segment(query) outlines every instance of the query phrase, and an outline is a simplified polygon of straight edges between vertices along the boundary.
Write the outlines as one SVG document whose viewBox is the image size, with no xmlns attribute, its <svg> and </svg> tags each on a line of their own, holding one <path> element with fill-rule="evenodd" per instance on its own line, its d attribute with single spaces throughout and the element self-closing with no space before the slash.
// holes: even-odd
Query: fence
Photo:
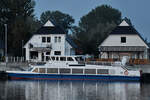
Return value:
<svg viewBox="0 0 150 100">
<path fill-rule="evenodd" d="M 5 58 L 7 62 L 25 62 L 25 58 L 23 57 L 8 57 L 4 58 L 6 57 L 1 57 L 0 60 L 0 62 L 5 62 Z"/>
<path fill-rule="evenodd" d="M 141 64 L 142 65 L 146 64 L 150 64 L 150 60 L 146 59 L 129 59 L 129 64 L 133 64 L 140 65 Z M 113 59 L 109 58 L 111 59 L 86 59 L 87 62 L 93 61 L 102 62 L 109 62 L 122 61 L 119 59 Z"/>
</svg>

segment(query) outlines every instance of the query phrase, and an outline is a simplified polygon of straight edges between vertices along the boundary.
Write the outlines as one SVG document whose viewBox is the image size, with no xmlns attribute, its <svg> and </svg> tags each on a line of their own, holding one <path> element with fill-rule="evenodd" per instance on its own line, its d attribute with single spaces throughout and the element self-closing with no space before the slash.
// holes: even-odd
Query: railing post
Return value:
<svg viewBox="0 0 150 100">
<path fill-rule="evenodd" d="M 12 56 L 10 57 L 11 59 L 10 63 L 11 61 L 12 63 Z"/>
<path fill-rule="evenodd" d="M 45 72 L 47 75 L 47 68 L 45 68 Z"/>
<path fill-rule="evenodd" d="M 96 76 L 97 74 L 97 67 L 96 69 Z"/>
<path fill-rule="evenodd" d="M 25 62 L 24 57 L 23 58 L 23 62 Z"/>
<path fill-rule="evenodd" d="M 85 68 L 83 68 L 83 75 L 85 75 Z"/>
<path fill-rule="evenodd" d="M 58 74 L 60 74 L 60 71 L 58 66 Z"/>
<path fill-rule="evenodd" d="M 70 68 L 70 74 L 72 74 L 72 68 Z"/>
<path fill-rule="evenodd" d="M 19 62 L 19 59 L 17 55 L 17 62 Z"/>
<path fill-rule="evenodd" d="M 15 62 L 15 57 L 13 57 L 13 61 Z"/>
</svg>

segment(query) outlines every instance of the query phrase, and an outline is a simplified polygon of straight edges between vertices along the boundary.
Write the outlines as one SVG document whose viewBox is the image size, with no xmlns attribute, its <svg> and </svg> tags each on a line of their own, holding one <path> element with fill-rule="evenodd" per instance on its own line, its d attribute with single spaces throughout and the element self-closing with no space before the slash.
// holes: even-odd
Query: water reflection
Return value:
<svg viewBox="0 0 150 100">
<path fill-rule="evenodd" d="M 81 81 L 0 81 L 0 100 L 146 100 L 150 99 L 150 92 L 148 92 L 150 88 L 150 84 L 146 84 L 134 83 L 112 82 L 99 82 Z"/>
</svg>

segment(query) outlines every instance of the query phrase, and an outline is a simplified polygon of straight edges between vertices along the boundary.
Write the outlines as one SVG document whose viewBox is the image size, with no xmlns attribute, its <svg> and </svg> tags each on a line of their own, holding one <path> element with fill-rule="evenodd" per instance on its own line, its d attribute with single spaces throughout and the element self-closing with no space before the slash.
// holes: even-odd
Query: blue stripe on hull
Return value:
<svg viewBox="0 0 150 100">
<path fill-rule="evenodd" d="M 126 76 L 118 76 L 102 75 L 70 75 L 54 74 L 28 74 L 12 73 L 8 73 L 8 75 L 11 79 L 15 78 L 13 79 L 40 79 L 55 80 L 105 80 L 120 81 L 140 81 L 140 77 Z"/>
</svg>

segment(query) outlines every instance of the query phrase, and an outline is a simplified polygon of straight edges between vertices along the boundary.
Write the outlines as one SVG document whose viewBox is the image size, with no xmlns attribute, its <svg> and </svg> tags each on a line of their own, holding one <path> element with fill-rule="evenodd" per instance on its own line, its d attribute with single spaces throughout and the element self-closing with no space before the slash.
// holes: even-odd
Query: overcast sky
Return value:
<svg viewBox="0 0 150 100">
<path fill-rule="evenodd" d="M 130 18 L 132 23 L 140 34 L 144 37 L 142 38 L 147 38 L 149 42 L 150 40 L 150 0 L 35 0 L 36 2 L 35 13 L 38 18 L 39 18 L 42 12 L 49 10 L 53 11 L 58 10 L 64 13 L 66 13 L 72 16 L 75 20 L 77 25 L 78 22 L 81 17 L 86 14 L 90 11 L 96 7 L 101 5 L 103 4 L 107 4 L 113 7 L 114 8 L 116 8 L 122 12 L 123 18 L 126 17 Z"/>
</svg>

